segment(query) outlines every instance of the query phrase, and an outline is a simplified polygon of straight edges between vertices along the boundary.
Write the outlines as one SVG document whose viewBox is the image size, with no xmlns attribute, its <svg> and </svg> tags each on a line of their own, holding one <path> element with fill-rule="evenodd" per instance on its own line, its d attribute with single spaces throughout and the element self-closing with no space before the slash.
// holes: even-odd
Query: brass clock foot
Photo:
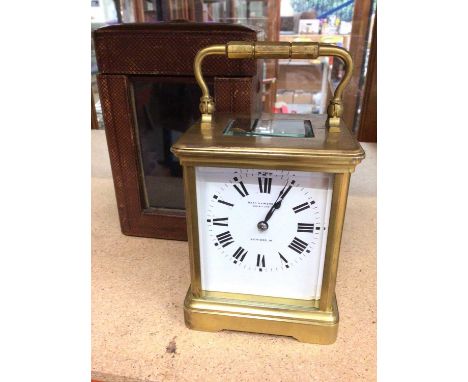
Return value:
<svg viewBox="0 0 468 382">
<path fill-rule="evenodd" d="M 237 300 L 221 300 L 208 297 L 198 298 L 194 297 L 189 289 L 184 304 L 184 313 L 186 326 L 191 329 L 212 332 L 224 330 L 229 330 L 288 336 L 292 337 L 301 342 L 319 344 L 331 344 L 335 342 L 337 335 L 339 318 L 336 300 L 334 300 L 332 312 L 324 312 L 317 309 L 305 308 L 287 309 L 271 306 L 260 307 L 246 304 Z"/>
</svg>

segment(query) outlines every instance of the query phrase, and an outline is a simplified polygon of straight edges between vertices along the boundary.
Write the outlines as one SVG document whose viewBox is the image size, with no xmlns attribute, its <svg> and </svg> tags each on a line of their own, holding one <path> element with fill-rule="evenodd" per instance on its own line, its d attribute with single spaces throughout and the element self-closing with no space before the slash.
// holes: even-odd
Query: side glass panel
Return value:
<svg viewBox="0 0 468 382">
<path fill-rule="evenodd" d="M 201 92 L 194 79 L 187 77 L 174 78 L 160 77 L 132 77 L 133 98 L 137 129 L 136 133 L 140 159 L 140 171 L 142 179 L 142 199 L 145 203 L 145 208 L 185 209 L 184 200 L 182 174 L 182 169 L 177 159 L 170 151 L 171 145 L 193 124 L 200 118 L 200 112 L 198 108 Z M 209 92 L 213 92 L 213 85 L 208 82 Z"/>
</svg>

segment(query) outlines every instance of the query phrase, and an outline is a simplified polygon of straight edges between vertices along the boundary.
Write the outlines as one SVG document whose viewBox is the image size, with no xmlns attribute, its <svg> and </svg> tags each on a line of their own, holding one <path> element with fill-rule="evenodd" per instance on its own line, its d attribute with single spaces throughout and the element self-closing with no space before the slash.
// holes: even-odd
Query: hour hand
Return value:
<svg viewBox="0 0 468 382">
<path fill-rule="evenodd" d="M 260 221 L 257 225 L 257 227 L 260 231 L 264 231 L 268 229 L 268 221 L 272 216 L 275 210 L 279 209 L 285 197 L 289 192 L 295 182 L 294 179 L 290 184 L 286 183 L 286 184 L 280 192 L 275 202 L 266 215 L 264 220 Z"/>
<path fill-rule="evenodd" d="M 264 221 L 266 224 L 271 217 L 276 209 L 279 209 L 281 205 L 281 201 L 278 201 L 274 203 L 265 217 Z"/>
<path fill-rule="evenodd" d="M 275 210 L 276 203 L 275 202 L 268 212 L 265 218 L 257 224 L 257 228 L 261 231 L 266 231 L 268 228 L 269 227 L 267 222 L 271 217 L 273 214 Z"/>
</svg>

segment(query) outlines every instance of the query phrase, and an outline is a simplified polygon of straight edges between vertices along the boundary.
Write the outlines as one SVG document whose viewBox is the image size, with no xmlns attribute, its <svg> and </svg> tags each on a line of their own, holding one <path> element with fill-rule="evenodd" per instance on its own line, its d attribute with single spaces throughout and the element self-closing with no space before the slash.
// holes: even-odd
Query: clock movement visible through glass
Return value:
<svg viewBox="0 0 468 382">
<path fill-rule="evenodd" d="M 196 167 L 196 183 L 201 275 L 201 288 L 206 291 L 236 293 L 306 300 L 316 300 L 320 298 L 334 175 L 326 173 L 278 170 L 243 169 L 208 167 Z"/>
</svg>

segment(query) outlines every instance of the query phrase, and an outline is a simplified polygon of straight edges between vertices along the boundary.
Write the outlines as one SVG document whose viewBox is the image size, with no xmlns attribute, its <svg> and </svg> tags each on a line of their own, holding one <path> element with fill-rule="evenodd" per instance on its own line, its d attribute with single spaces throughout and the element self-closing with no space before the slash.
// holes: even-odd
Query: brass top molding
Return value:
<svg viewBox="0 0 468 382">
<path fill-rule="evenodd" d="M 328 118 L 326 124 L 330 132 L 339 132 L 341 119 L 343 114 L 342 95 L 352 76 L 353 66 L 352 58 L 347 50 L 332 44 L 319 43 L 315 42 L 230 42 L 226 44 L 212 45 L 202 49 L 197 54 L 194 61 L 194 74 L 202 93 L 200 100 L 200 110 L 202 114 L 202 123 L 211 123 L 212 115 L 215 110 L 215 105 L 204 80 L 201 70 L 203 59 L 210 55 L 224 55 L 231 59 L 315 59 L 321 56 L 334 56 L 342 59 L 345 65 L 345 74 L 336 89 L 327 109 Z"/>
</svg>

